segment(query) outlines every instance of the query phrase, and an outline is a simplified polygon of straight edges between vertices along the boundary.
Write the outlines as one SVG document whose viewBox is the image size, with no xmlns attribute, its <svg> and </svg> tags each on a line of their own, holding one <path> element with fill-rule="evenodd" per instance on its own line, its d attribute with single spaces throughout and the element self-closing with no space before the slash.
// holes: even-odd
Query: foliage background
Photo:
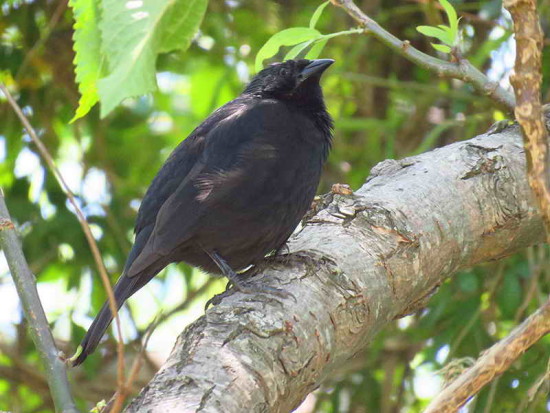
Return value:
<svg viewBox="0 0 550 413">
<path fill-rule="evenodd" d="M 127 100 L 102 121 L 97 106 L 84 118 L 71 124 L 79 98 L 73 72 L 72 15 L 66 1 L 12 0 L 2 2 L 0 18 L 0 74 L 9 87 L 17 87 L 18 101 L 48 147 L 86 212 L 113 281 L 119 274 L 132 241 L 132 229 L 139 201 L 154 175 L 171 150 L 214 109 L 237 95 L 253 73 L 255 54 L 271 35 L 287 27 L 306 26 L 319 1 L 210 0 L 200 31 L 188 51 L 162 54 L 156 66 L 159 90 L 147 96 Z M 463 272 L 442 286 L 424 311 L 395 322 L 381 333 L 366 352 L 349 361 L 302 406 L 303 411 L 338 412 L 417 412 L 437 391 L 445 376 L 455 374 L 541 304 L 550 291 L 550 255 L 547 247 L 534 247 L 520 254 Z M 337 60 L 322 82 L 328 106 L 336 122 L 335 143 L 318 192 L 326 192 L 335 181 L 359 187 L 375 164 L 386 158 L 400 158 L 483 133 L 493 121 L 505 116 L 486 98 L 475 95 L 469 86 L 457 81 L 440 79 L 387 50 L 382 44 L 362 34 L 332 38 L 321 56 Z M 106 297 L 78 222 L 65 198 L 2 95 L 0 99 L 0 181 L 12 215 L 20 227 L 25 252 L 38 281 L 39 291 L 56 337 L 67 354 L 71 354 Z M 205 300 L 224 288 L 224 280 L 214 280 L 185 265 L 173 265 L 132 299 L 122 316 L 129 360 L 134 356 L 146 327 L 161 310 L 163 321 L 153 333 L 145 365 L 134 385 L 137 392 L 158 368 L 183 327 L 201 314 Z M 0 262 L 0 409 L 16 412 L 49 412 L 52 405 L 34 346 L 30 340 L 7 266 Z M 500 1 L 452 1 L 462 18 L 464 54 L 478 67 L 505 86 L 514 60 L 509 17 L 502 12 Z M 540 341 L 507 372 L 468 405 L 468 412 L 550 411 L 550 401 L 545 386 L 535 386 L 547 369 L 550 341 L 548 337 Z M 416 31 L 416 26 L 444 23 L 434 1 L 363 0 L 356 3 L 388 31 L 433 55 L 430 40 Z M 109 398 L 115 388 L 115 342 L 112 336 L 84 366 L 69 373 L 80 408 L 89 408 L 102 398 Z M 341 10 L 328 6 L 317 26 L 324 34 L 353 28 L 353 23 Z M 550 3 L 539 2 L 545 34 L 544 79 L 545 102 L 550 101 Z"/>
</svg>

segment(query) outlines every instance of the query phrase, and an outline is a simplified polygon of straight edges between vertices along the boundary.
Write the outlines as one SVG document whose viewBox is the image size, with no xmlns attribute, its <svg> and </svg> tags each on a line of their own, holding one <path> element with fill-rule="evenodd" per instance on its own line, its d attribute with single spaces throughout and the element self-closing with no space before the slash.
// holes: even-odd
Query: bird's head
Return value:
<svg viewBox="0 0 550 413">
<path fill-rule="evenodd" d="M 320 77 L 327 68 L 335 62 L 331 59 L 321 59 L 313 60 L 301 59 L 299 60 L 288 60 L 284 62 L 272 64 L 258 73 L 252 80 L 245 90 L 245 93 L 257 95 L 261 97 L 300 101 L 301 100 L 322 97 L 319 83 Z"/>
</svg>

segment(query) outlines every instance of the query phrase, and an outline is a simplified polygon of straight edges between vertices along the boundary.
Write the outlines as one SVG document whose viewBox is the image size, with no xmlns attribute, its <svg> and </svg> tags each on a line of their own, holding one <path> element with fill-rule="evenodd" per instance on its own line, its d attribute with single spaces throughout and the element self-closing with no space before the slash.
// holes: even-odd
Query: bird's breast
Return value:
<svg viewBox="0 0 550 413">
<path fill-rule="evenodd" d="M 260 258 L 270 251 L 279 247 L 288 238 L 310 206 L 319 182 L 323 161 L 322 149 L 316 149 L 296 142 L 287 146 L 280 146 L 264 142 L 255 149 L 256 157 L 244 163 L 232 178 L 231 189 L 228 194 L 209 205 L 209 213 L 205 215 L 198 234 L 201 244 L 216 250 L 237 268 L 248 265 Z"/>
</svg>

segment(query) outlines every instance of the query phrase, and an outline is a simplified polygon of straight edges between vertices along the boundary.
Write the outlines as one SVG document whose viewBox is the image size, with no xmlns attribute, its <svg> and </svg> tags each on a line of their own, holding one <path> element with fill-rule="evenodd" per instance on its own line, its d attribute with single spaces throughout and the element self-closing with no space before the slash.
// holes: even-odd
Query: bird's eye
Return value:
<svg viewBox="0 0 550 413">
<path fill-rule="evenodd" d="M 284 68 L 282 70 L 281 68 L 280 74 L 281 76 L 286 77 L 289 75 L 289 70 Z"/>
</svg>

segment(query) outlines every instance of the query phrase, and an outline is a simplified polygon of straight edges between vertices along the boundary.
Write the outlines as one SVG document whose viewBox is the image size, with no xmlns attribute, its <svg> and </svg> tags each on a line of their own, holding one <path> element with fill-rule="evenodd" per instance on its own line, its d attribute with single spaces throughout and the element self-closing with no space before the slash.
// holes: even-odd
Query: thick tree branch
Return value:
<svg viewBox="0 0 550 413">
<path fill-rule="evenodd" d="M 460 59 L 455 63 L 442 60 L 426 54 L 413 47 L 408 41 L 402 41 L 390 33 L 385 30 L 377 23 L 359 9 L 352 0 L 330 0 L 334 5 L 342 8 L 352 18 L 365 28 L 365 33 L 372 35 L 391 49 L 419 66 L 437 74 L 438 76 L 459 79 L 472 85 L 480 92 L 506 108 L 511 112 L 514 110 L 515 104 L 514 96 L 499 86 L 498 83 L 490 81 L 483 73 L 476 68 L 466 59 Z"/>
<path fill-rule="evenodd" d="M 515 117 L 521 127 L 526 151 L 529 182 L 539 204 L 547 233 L 547 240 L 550 240 L 550 158 L 548 137 L 541 99 L 543 34 L 540 24 L 535 0 L 506 0 L 503 4 L 509 11 L 513 17 L 516 45 L 516 59 L 514 69 L 515 73 L 510 78 L 516 97 L 517 105 L 515 109 Z"/>
<path fill-rule="evenodd" d="M 0 189 L 0 245 L 5 254 L 8 265 L 24 310 L 25 316 L 29 323 L 29 329 L 34 343 L 39 351 L 39 355 L 45 368 L 48 384 L 57 411 L 67 413 L 77 413 L 78 411 L 73 401 L 68 381 L 64 362 L 61 360 L 47 321 L 35 284 L 35 279 L 29 268 L 20 245 L 16 232 L 5 203 L 3 194 Z"/>
<path fill-rule="evenodd" d="M 544 228 L 526 179 L 525 160 L 518 126 L 500 133 L 482 136 L 399 161 L 385 161 L 375 167 L 365 185 L 354 194 L 329 194 L 323 197 L 303 228 L 289 242 L 290 255 L 269 260 L 250 281 L 285 289 L 293 294 L 296 300 L 231 292 L 180 336 L 169 359 L 151 382 L 127 408 L 128 412 L 204 411 L 213 412 L 287 412 L 292 410 L 338 366 L 364 348 L 378 331 L 394 319 L 422 308 L 430 296 L 443 281 L 458 270 L 483 261 L 497 259 L 544 239 Z"/>
<path fill-rule="evenodd" d="M 480 357 L 473 366 L 467 370 L 445 388 L 437 397 L 432 400 L 425 413 L 440 413 L 455 412 L 473 396 L 479 392 L 481 388 L 508 369 L 513 362 L 542 337 L 550 332 L 550 299 L 544 305 L 510 333 L 507 337 L 495 344 Z"/>
</svg>

